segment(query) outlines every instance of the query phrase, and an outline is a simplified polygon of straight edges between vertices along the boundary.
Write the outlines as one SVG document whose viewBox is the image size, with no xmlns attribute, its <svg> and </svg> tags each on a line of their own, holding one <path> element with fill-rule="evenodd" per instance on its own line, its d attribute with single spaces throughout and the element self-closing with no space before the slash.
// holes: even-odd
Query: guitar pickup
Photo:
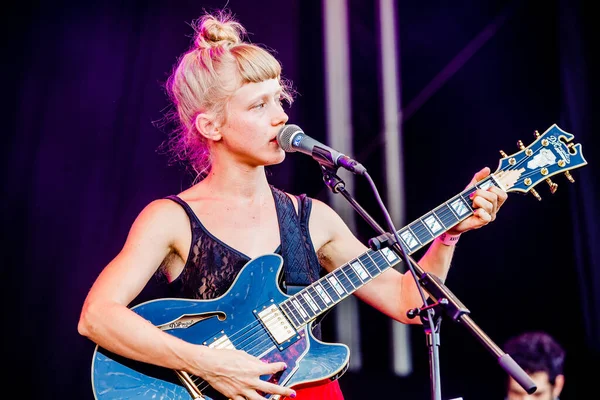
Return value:
<svg viewBox="0 0 600 400">
<path fill-rule="evenodd" d="M 295 330 L 290 322 L 275 304 L 270 304 L 269 306 L 265 306 L 261 311 L 254 310 L 254 313 L 278 345 L 281 351 L 300 338 L 297 331 Z"/>
<path fill-rule="evenodd" d="M 210 348 L 223 349 L 235 349 L 235 347 L 227 335 L 223 332 L 220 333 L 222 334 L 214 336 L 211 340 L 203 342 L 203 344 Z"/>
</svg>

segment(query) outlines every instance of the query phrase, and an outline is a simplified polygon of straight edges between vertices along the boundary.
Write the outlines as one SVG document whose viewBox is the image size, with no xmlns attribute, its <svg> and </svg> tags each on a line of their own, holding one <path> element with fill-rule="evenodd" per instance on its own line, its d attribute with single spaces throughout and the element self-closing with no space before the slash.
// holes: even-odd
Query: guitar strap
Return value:
<svg viewBox="0 0 600 400">
<path fill-rule="evenodd" d="M 321 268 L 310 239 L 308 224 L 312 203 L 310 199 L 304 194 L 296 196 L 298 203 L 298 212 L 297 214 L 293 203 L 287 194 L 273 187 L 273 191 L 278 203 L 277 212 L 280 226 L 281 242 L 281 254 L 284 260 L 284 279 L 282 285 L 287 294 L 293 295 L 305 287 L 319 279 Z"/>
<path fill-rule="evenodd" d="M 304 288 L 320 278 L 321 269 L 309 232 L 309 218 L 312 206 L 312 200 L 304 194 L 296 196 L 298 203 L 298 214 L 290 197 L 276 188 L 272 187 L 274 195 L 278 204 L 276 208 L 280 225 L 281 247 L 281 254 L 284 260 L 283 272 L 281 285 L 288 295 L 294 295 Z M 312 331 L 317 340 L 322 338 L 320 322 L 327 313 L 323 313 L 313 322 Z"/>
</svg>

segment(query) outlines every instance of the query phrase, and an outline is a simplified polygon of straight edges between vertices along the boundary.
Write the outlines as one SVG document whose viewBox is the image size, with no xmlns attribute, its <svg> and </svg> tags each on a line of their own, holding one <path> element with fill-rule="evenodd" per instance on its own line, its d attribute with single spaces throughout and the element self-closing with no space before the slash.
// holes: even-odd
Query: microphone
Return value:
<svg viewBox="0 0 600 400">
<path fill-rule="evenodd" d="M 366 168 L 358 162 L 347 156 L 319 142 L 305 134 L 299 126 L 292 124 L 284 126 L 279 132 L 276 139 L 280 147 L 286 152 L 300 152 L 310 156 L 322 165 L 332 168 L 336 168 L 341 167 L 357 175 L 366 175 Z"/>
</svg>

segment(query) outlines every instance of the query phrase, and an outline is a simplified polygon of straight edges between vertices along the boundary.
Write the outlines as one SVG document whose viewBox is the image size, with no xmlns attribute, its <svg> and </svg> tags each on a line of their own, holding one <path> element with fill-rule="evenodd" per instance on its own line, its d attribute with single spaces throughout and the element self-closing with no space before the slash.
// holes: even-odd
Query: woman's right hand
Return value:
<svg viewBox="0 0 600 400">
<path fill-rule="evenodd" d="M 265 400 L 259 393 L 267 393 L 293 398 L 297 395 L 293 389 L 277 385 L 260 379 L 261 375 L 271 375 L 288 368 L 284 362 L 267 363 L 243 351 L 230 349 L 214 349 L 202 346 L 203 350 L 197 362 L 197 368 L 201 371 L 197 374 L 209 383 L 211 387 L 232 400 Z"/>
</svg>

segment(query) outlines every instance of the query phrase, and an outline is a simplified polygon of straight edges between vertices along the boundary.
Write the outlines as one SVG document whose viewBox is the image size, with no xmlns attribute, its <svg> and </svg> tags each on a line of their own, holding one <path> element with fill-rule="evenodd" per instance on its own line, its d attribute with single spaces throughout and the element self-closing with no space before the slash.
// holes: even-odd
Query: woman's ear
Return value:
<svg viewBox="0 0 600 400">
<path fill-rule="evenodd" d="M 216 120 L 215 116 L 213 114 L 203 113 L 199 113 L 194 122 L 195 127 L 199 134 L 208 139 L 214 141 L 219 141 L 222 137 L 219 130 L 220 126 Z"/>
</svg>

